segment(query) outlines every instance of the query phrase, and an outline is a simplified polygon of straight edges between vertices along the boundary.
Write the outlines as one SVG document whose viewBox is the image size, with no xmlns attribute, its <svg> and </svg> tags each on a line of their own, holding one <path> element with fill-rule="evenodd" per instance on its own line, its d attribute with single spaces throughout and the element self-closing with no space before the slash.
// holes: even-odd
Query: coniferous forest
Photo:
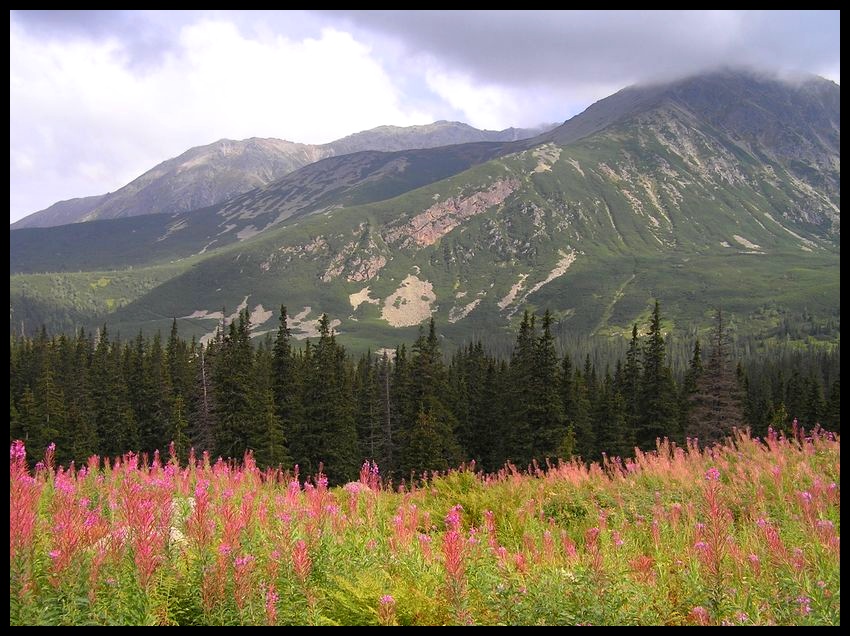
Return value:
<svg viewBox="0 0 850 636">
<path fill-rule="evenodd" d="M 104 326 L 97 334 L 49 335 L 44 328 L 35 338 L 10 336 L 10 440 L 21 439 L 34 451 L 55 441 L 59 463 L 81 462 L 94 454 L 114 457 L 132 449 L 151 454 L 170 446 L 181 460 L 207 450 L 211 457 L 237 458 L 250 449 L 260 467 L 298 464 L 302 475 L 316 474 L 321 463 L 332 484 L 355 479 L 364 459 L 376 461 L 384 475 L 400 479 L 474 460 L 478 468 L 493 472 L 509 462 L 521 468 L 559 458 L 580 457 L 587 461 L 634 454 L 634 448 L 651 449 L 663 436 L 680 443 L 695 436 L 703 445 L 723 440 L 736 426 L 764 436 L 769 427 L 789 431 L 795 419 L 800 426 L 840 431 L 840 349 L 778 347 L 765 356 L 743 355 L 730 339 L 719 311 L 710 338 L 689 344 L 689 360 L 680 373 L 671 371 L 670 350 L 682 346 L 663 337 L 658 303 L 648 325 L 635 325 L 624 356 L 598 362 L 604 356 L 559 352 L 550 314 L 524 315 L 510 356 L 495 356 L 479 340 L 449 353 L 443 351 L 433 319 L 412 344 L 400 344 L 393 354 L 351 356 L 337 340 L 325 315 L 320 322 L 318 340 L 294 341 L 287 327 L 285 307 L 276 336 L 251 340 L 249 314 L 245 311 L 206 345 L 178 337 L 176 320 L 168 337 L 119 339 Z"/>
</svg>

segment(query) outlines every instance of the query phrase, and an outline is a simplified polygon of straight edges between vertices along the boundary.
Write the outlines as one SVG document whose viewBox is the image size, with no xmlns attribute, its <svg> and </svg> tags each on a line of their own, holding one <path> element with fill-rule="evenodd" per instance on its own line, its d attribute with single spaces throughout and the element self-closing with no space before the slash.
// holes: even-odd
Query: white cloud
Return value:
<svg viewBox="0 0 850 636">
<path fill-rule="evenodd" d="M 520 86 L 491 84 L 476 82 L 471 76 L 461 73 L 448 71 L 431 61 L 425 72 L 425 79 L 429 88 L 443 100 L 461 113 L 464 121 L 479 128 L 500 130 L 511 126 L 532 127 L 540 124 L 561 122 L 579 113 L 590 104 L 619 90 L 622 86 L 599 82 L 588 82 L 574 89 L 556 85 L 540 86 Z"/>
<path fill-rule="evenodd" d="M 341 30 L 324 29 L 319 37 L 296 40 L 280 36 L 249 40 L 230 22 L 204 21 L 182 27 L 176 47 L 164 55 L 161 64 L 141 69 L 128 67 L 120 42 L 116 39 L 53 41 L 37 40 L 16 26 L 13 18 L 10 27 L 10 213 L 12 220 L 64 198 L 111 192 L 164 159 L 220 138 L 275 137 L 316 144 L 383 124 L 407 125 L 432 121 L 431 114 L 403 107 L 397 88 L 369 48 Z"/>
<path fill-rule="evenodd" d="M 518 122 L 518 105 L 514 100 L 514 94 L 498 86 L 476 84 L 468 75 L 430 69 L 426 73 L 426 80 L 428 87 L 454 108 L 463 113 L 464 121 L 475 127 L 487 129 L 501 129 L 510 126 L 504 122 Z"/>
</svg>

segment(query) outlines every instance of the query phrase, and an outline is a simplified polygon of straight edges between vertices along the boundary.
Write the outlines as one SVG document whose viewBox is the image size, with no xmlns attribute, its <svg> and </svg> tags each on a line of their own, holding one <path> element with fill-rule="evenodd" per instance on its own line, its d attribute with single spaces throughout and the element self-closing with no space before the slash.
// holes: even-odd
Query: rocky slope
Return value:
<svg viewBox="0 0 850 636">
<path fill-rule="evenodd" d="M 355 346 L 389 346 L 412 336 L 421 320 L 436 315 L 447 337 L 459 341 L 477 334 L 497 338 L 526 307 L 551 308 L 563 328 L 579 333 L 622 334 L 660 298 L 673 329 L 710 323 L 711 308 L 721 303 L 739 329 L 772 330 L 787 312 L 805 311 L 819 319 L 840 323 L 840 89 L 829 81 L 812 79 L 790 84 L 746 74 L 724 72 L 661 86 L 627 89 L 597 104 L 558 129 L 531 140 L 392 153 L 363 153 L 323 160 L 263 188 L 206 211 L 164 218 L 186 224 L 134 254 L 138 277 L 156 281 L 97 315 L 126 329 L 165 329 L 171 316 L 179 317 L 183 329 L 203 337 L 217 326 L 212 313 L 244 304 L 256 312 L 258 334 L 273 327 L 280 302 L 300 317 L 293 327 L 296 335 L 309 336 L 313 322 L 324 311 L 340 322 L 337 330 Z M 70 239 L 66 229 L 12 231 L 10 271 L 97 269 L 80 265 L 81 254 L 91 254 L 94 237 Z M 51 297 L 42 278 L 19 276 L 12 278 L 12 326 L 17 329 L 21 314 L 31 321 Z M 52 285 L 70 299 L 108 293 L 109 285 L 88 291 L 104 274 L 80 281 L 71 274 L 53 274 Z M 102 222 L 103 230 L 142 244 L 155 233 L 135 224 L 141 219 Z M 32 256 L 36 245 L 68 250 L 64 268 Z M 118 249 L 98 267 L 126 268 L 128 253 Z M 193 250 L 186 259 L 167 266 L 168 244 Z M 200 240 L 220 240 L 200 251 Z M 183 268 L 165 277 L 163 266 Z M 209 217 L 204 229 L 192 220 Z"/>
<path fill-rule="evenodd" d="M 192 148 L 179 156 L 161 163 L 114 193 L 59 202 L 16 222 L 11 228 L 48 227 L 72 223 L 163 213 L 180 213 L 215 205 L 258 187 L 264 186 L 304 166 L 324 158 L 364 151 L 395 151 L 483 141 L 512 141 L 532 137 L 555 126 L 551 125 L 533 129 L 510 128 L 502 131 L 479 130 L 459 122 L 439 121 L 428 125 L 404 127 L 384 126 L 354 134 L 327 144 L 317 145 L 295 143 L 278 139 L 253 138 L 239 141 L 223 139 L 209 145 Z"/>
</svg>

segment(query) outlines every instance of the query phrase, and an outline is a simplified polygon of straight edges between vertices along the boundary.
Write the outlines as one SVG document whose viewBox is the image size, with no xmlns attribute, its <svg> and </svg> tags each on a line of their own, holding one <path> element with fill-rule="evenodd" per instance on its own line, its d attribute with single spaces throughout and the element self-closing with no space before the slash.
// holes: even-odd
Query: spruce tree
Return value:
<svg viewBox="0 0 850 636">
<path fill-rule="evenodd" d="M 184 401 L 181 395 L 177 395 L 173 398 L 170 419 L 171 430 L 169 436 L 174 445 L 174 451 L 176 456 L 181 463 L 185 463 L 189 455 L 190 443 L 188 435 L 188 422 L 186 418 Z"/>
<path fill-rule="evenodd" d="M 697 384 L 703 372 L 700 341 L 697 339 L 694 345 L 692 357 L 687 371 L 681 386 L 679 401 L 679 423 L 680 429 L 687 432 L 689 430 L 688 419 L 691 407 L 691 402 L 695 393 L 697 392 Z"/>
<path fill-rule="evenodd" d="M 697 382 L 697 389 L 692 397 L 688 430 L 689 436 L 698 438 L 702 444 L 711 444 L 721 441 L 732 432 L 733 428 L 743 426 L 743 413 L 741 402 L 740 389 L 737 378 L 729 360 L 729 343 L 723 319 L 722 309 L 718 309 L 714 328 L 711 339 L 711 349 L 710 356 Z"/>
<path fill-rule="evenodd" d="M 237 319 L 229 325 L 227 335 L 222 338 L 220 348 L 216 353 L 212 373 L 212 392 L 216 426 L 215 430 L 216 450 L 217 454 L 223 457 L 239 458 L 250 447 L 252 429 L 256 429 L 253 396 L 256 379 L 253 376 L 253 349 L 250 342 L 250 316 L 247 310 L 241 310 Z"/>
<path fill-rule="evenodd" d="M 678 425 L 674 386 L 671 372 L 667 363 L 666 344 L 662 333 L 660 307 L 659 303 L 656 299 L 650 323 L 649 330 L 643 351 L 643 370 L 640 394 L 641 401 L 636 440 L 638 445 L 644 449 L 655 448 L 656 439 L 665 437 L 678 438 Z"/>
<path fill-rule="evenodd" d="M 319 339 L 312 354 L 305 384 L 305 425 L 299 441 L 309 443 L 302 447 L 305 452 L 302 468 L 306 474 L 316 474 L 321 463 L 330 482 L 341 483 L 356 478 L 360 465 L 360 461 L 354 413 L 352 383 L 346 364 L 345 351 L 336 341 L 327 315 L 323 314 L 319 322 Z"/>
<path fill-rule="evenodd" d="M 616 389 L 610 373 L 606 369 L 606 374 L 599 386 L 592 404 L 592 416 L 593 428 L 596 434 L 596 456 L 585 459 L 599 459 L 603 453 L 609 456 L 621 456 L 628 452 L 624 437 L 625 419 L 625 406 L 621 395 Z"/>
<path fill-rule="evenodd" d="M 533 359 L 533 388 L 534 398 L 529 407 L 528 417 L 533 441 L 532 450 L 532 457 L 542 464 L 547 459 L 556 459 L 564 449 L 564 441 L 572 436 L 565 422 L 563 407 L 559 394 L 558 377 L 558 359 L 551 330 L 552 322 L 551 312 L 547 309 L 543 316 L 540 335 L 535 344 Z"/>
<path fill-rule="evenodd" d="M 394 408 L 391 398 L 391 383 L 392 369 L 387 351 L 384 350 L 378 364 L 376 374 L 377 388 L 379 395 L 379 416 L 381 424 L 381 433 L 379 449 L 376 461 L 384 474 L 392 475 L 396 467 L 396 435 L 393 424 L 394 420 L 393 414 Z"/>
<path fill-rule="evenodd" d="M 301 399 L 303 389 L 300 376 L 300 365 L 293 351 L 291 341 L 292 337 L 288 324 L 287 308 L 281 304 L 279 325 L 272 351 L 272 366 L 273 380 L 272 387 L 277 415 L 282 423 L 284 433 L 290 443 L 294 442 L 302 427 L 304 414 Z"/>
<path fill-rule="evenodd" d="M 415 423 L 419 422 L 419 412 L 424 412 L 442 440 L 439 448 L 447 465 L 456 465 L 462 460 L 461 451 L 455 434 L 458 424 L 445 399 L 448 393 L 446 370 L 442 358 L 436 333 L 435 321 L 431 318 L 427 336 L 422 331 L 414 344 L 410 379 L 411 395 L 417 414 Z M 404 473 L 423 470 L 422 466 L 415 464 L 414 459 L 415 455 L 407 449 L 402 454 L 406 461 L 402 468 Z M 410 445 L 412 438 L 409 433 L 402 442 L 405 447 Z"/>
<path fill-rule="evenodd" d="M 532 461 L 534 449 L 534 440 L 531 426 L 530 409 L 537 397 L 535 393 L 535 384 L 536 338 L 534 317 L 526 310 L 523 315 L 510 363 L 511 387 L 511 397 L 509 405 L 507 438 L 506 443 L 506 459 L 523 468 L 527 467 Z"/>
<path fill-rule="evenodd" d="M 574 453 L 581 457 L 584 461 L 588 461 L 597 456 L 598 452 L 596 433 L 593 427 L 591 398 L 585 375 L 576 371 L 573 382 L 573 405 L 571 419 L 574 432 Z"/>
<path fill-rule="evenodd" d="M 384 421 L 382 417 L 381 398 L 377 381 L 376 371 L 371 354 L 367 353 L 359 358 L 354 377 L 354 392 L 356 403 L 356 426 L 359 443 L 359 457 L 366 458 L 373 461 L 377 460 L 381 452 Z"/>
<path fill-rule="evenodd" d="M 446 428 L 435 420 L 435 415 L 426 411 L 423 407 L 419 412 L 410 433 L 405 449 L 405 463 L 410 473 L 415 474 L 420 474 L 426 471 L 445 471 L 451 466 L 448 459 L 456 449 L 446 446 L 447 439 L 442 431 Z"/>
</svg>

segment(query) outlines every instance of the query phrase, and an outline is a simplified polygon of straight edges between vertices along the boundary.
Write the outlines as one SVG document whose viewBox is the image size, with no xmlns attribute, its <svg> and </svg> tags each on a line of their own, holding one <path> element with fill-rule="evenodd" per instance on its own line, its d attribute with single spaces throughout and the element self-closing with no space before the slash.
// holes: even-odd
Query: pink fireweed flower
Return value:
<svg viewBox="0 0 850 636">
<path fill-rule="evenodd" d="M 433 557 L 432 546 L 431 548 L 432 540 L 430 536 L 419 532 L 417 539 L 418 538 L 419 543 L 422 553 L 426 560 L 431 561 Z"/>
<path fill-rule="evenodd" d="M 564 555 L 569 559 L 573 559 L 577 557 L 577 552 L 576 545 L 569 536 L 566 530 L 561 530 L 561 544 Z"/>
<path fill-rule="evenodd" d="M 691 609 L 690 616 L 693 621 L 700 625 L 708 625 L 710 622 L 710 616 L 708 610 L 701 606 L 696 606 Z"/>
<path fill-rule="evenodd" d="M 243 555 L 245 556 L 236 557 L 234 561 L 235 568 L 234 575 L 234 594 L 237 605 L 241 609 L 244 607 L 251 593 L 252 588 L 251 579 L 251 574 L 255 558 L 251 555 Z"/>
<path fill-rule="evenodd" d="M 15 440 L 10 447 L 10 460 L 15 461 L 20 461 L 25 460 L 26 456 L 26 451 L 24 442 L 20 440 Z"/>
<path fill-rule="evenodd" d="M 803 491 L 799 493 L 799 497 L 805 505 L 812 503 L 813 497 L 811 493 L 807 491 Z"/>
<path fill-rule="evenodd" d="M 379 601 L 378 616 L 379 614 L 379 624 L 387 626 L 395 624 L 395 608 L 396 602 L 393 596 L 387 594 L 382 596 Z"/>
<path fill-rule="evenodd" d="M 457 530 L 450 530 L 445 533 L 443 540 L 443 552 L 448 580 L 450 584 L 461 584 L 464 573 L 464 543 L 462 538 Z"/>
<path fill-rule="evenodd" d="M 655 576 L 655 572 L 653 571 L 655 564 L 655 560 L 651 557 L 647 555 L 640 555 L 629 561 L 629 564 L 637 580 L 647 582 L 654 580 Z"/>
<path fill-rule="evenodd" d="M 528 569 L 528 565 L 526 559 L 522 553 L 519 552 L 514 555 L 514 559 L 515 565 L 517 572 L 523 574 L 527 573 Z"/>
<path fill-rule="evenodd" d="M 798 547 L 793 549 L 792 562 L 795 568 L 799 570 L 803 570 L 806 564 L 804 553 L 801 548 Z"/>
<path fill-rule="evenodd" d="M 309 575 L 311 570 L 312 564 L 309 554 L 306 542 L 303 540 L 298 540 L 292 550 L 292 562 L 296 575 L 303 584 Z"/>
<path fill-rule="evenodd" d="M 553 561 L 555 554 L 555 544 L 553 536 L 550 530 L 545 530 L 543 534 L 543 549 L 544 555 L 547 561 Z"/>
<path fill-rule="evenodd" d="M 748 554 L 748 560 L 753 571 L 757 576 L 760 572 L 760 561 L 759 557 L 755 554 Z"/>
<path fill-rule="evenodd" d="M 452 530 L 459 530 L 460 526 L 460 514 L 463 510 L 463 507 L 459 504 L 452 507 L 449 512 L 445 518 L 446 527 Z"/>
<path fill-rule="evenodd" d="M 277 609 L 277 604 L 279 600 L 279 596 L 274 585 L 270 584 L 266 590 L 265 601 L 265 606 L 266 620 L 268 625 L 273 625 L 276 623 Z"/>
<path fill-rule="evenodd" d="M 808 615 L 811 611 L 811 600 L 808 596 L 801 595 L 795 600 L 799 606 L 799 610 L 802 615 Z"/>
<path fill-rule="evenodd" d="M 712 467 L 707 471 L 705 475 L 705 479 L 709 481 L 718 481 L 720 478 L 720 471 L 716 467 Z"/>
<path fill-rule="evenodd" d="M 361 482 L 348 482 L 343 488 L 343 490 L 351 494 L 355 495 L 369 490 L 368 486 Z"/>
</svg>

